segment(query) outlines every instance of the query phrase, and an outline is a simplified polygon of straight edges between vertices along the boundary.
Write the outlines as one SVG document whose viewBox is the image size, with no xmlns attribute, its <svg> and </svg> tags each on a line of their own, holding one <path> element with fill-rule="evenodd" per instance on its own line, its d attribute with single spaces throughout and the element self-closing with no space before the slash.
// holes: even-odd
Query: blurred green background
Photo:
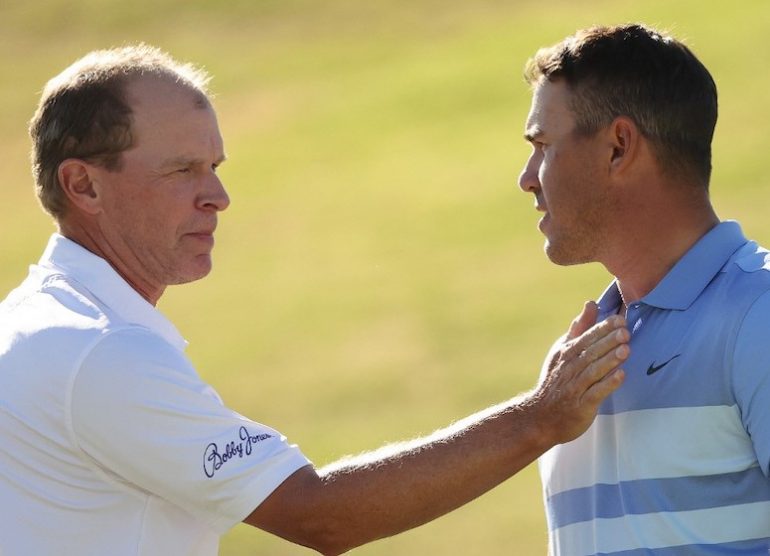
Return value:
<svg viewBox="0 0 770 556">
<path fill-rule="evenodd" d="M 229 159 L 220 171 L 234 202 L 220 220 L 215 270 L 205 281 L 169 290 L 160 305 L 191 343 L 189 353 L 201 373 L 234 409 L 281 430 L 318 464 L 432 430 L 466 414 L 525 390 L 534 383 L 543 354 L 586 299 L 599 295 L 609 278 L 600 266 L 557 268 L 545 260 L 532 199 L 518 191 L 517 176 L 530 150 L 521 137 L 530 94 L 520 75 L 524 62 L 539 46 L 554 43 L 581 26 L 638 20 L 667 29 L 687 41 L 713 73 L 722 97 L 714 153 L 713 198 L 722 218 L 740 218 L 748 235 L 770 243 L 766 158 L 770 145 L 770 107 L 767 102 L 770 2 L 656 1 L 402 0 L 358 1 L 248 0 L 214 1 L 3 0 L 0 4 L 0 151 L 5 202 L 0 239 L 0 291 L 6 292 L 24 277 L 27 265 L 37 259 L 53 226 L 34 200 L 28 166 L 26 125 L 45 81 L 87 50 L 145 40 L 182 59 L 204 65 L 214 76 L 213 87 Z M 547 540 L 536 471 L 532 465 L 492 493 L 429 526 L 354 551 L 360 555 L 485 554 L 543 554 Z M 303 555 L 311 552 L 241 525 L 222 539 L 222 555 Z"/>
</svg>

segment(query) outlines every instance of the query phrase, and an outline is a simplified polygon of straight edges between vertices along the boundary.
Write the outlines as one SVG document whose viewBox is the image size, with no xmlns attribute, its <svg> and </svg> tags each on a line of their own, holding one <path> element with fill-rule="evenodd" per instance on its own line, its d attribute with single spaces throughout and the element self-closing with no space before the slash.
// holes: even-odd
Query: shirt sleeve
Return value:
<svg viewBox="0 0 770 556">
<path fill-rule="evenodd" d="M 762 471 L 766 476 L 770 475 L 770 294 L 769 291 L 756 300 L 746 314 L 737 335 L 733 357 L 733 386 L 743 424 L 750 437 Z"/>
<path fill-rule="evenodd" d="M 87 354 L 73 383 L 70 399 L 71 430 L 81 449 L 113 479 L 167 500 L 207 523 L 221 534 L 245 518 L 276 488 L 294 472 L 310 463 L 296 446 L 289 445 L 285 437 L 271 428 L 248 419 L 225 407 L 213 389 L 202 381 L 184 354 L 148 330 L 132 328 L 109 333 Z"/>
</svg>

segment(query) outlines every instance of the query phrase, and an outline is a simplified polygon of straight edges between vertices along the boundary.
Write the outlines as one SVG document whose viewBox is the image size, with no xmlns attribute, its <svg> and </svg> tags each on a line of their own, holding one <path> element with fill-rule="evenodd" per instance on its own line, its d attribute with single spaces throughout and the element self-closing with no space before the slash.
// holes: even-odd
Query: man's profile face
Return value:
<svg viewBox="0 0 770 556">
<path fill-rule="evenodd" d="M 119 171 L 111 172 L 102 168 L 97 169 L 96 176 L 101 183 L 100 192 L 104 196 L 103 211 L 99 219 L 99 226 L 112 251 L 107 254 L 148 284 L 163 288 L 167 285 L 187 282 L 204 277 L 212 269 L 211 253 L 214 242 L 213 234 L 217 224 L 217 212 L 228 207 L 229 199 L 216 173 L 216 167 L 225 159 L 222 140 L 214 111 L 191 91 L 166 79 L 155 77 L 141 77 L 127 85 L 126 95 L 133 112 L 132 119 L 133 146 L 122 154 L 122 163 Z"/>
<path fill-rule="evenodd" d="M 530 112 L 526 123 L 525 138 L 532 144 L 532 152 L 519 178 L 519 184 L 523 191 L 533 193 L 536 209 L 544 214 L 537 226 L 545 236 L 545 252 L 554 263 L 565 265 L 582 263 L 596 260 L 597 250 L 602 243 L 601 226 L 606 209 L 607 199 L 602 197 L 602 146 L 597 135 L 585 137 L 575 133 L 575 118 L 570 108 L 569 99 L 571 94 L 565 82 L 542 80 L 535 88 Z"/>
</svg>

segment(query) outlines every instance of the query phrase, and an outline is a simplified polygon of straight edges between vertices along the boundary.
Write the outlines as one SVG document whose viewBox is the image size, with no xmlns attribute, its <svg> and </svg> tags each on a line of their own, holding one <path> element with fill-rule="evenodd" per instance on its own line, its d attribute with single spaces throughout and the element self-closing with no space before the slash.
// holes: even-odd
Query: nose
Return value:
<svg viewBox="0 0 770 556">
<path fill-rule="evenodd" d="M 535 192 L 540 188 L 539 175 L 539 158 L 535 151 L 529 158 L 519 176 L 519 187 L 525 192 Z"/>
<path fill-rule="evenodd" d="M 205 179 L 205 187 L 199 198 L 198 204 L 200 208 L 216 212 L 225 210 L 230 204 L 230 198 L 221 180 L 218 175 L 212 172 Z"/>
</svg>

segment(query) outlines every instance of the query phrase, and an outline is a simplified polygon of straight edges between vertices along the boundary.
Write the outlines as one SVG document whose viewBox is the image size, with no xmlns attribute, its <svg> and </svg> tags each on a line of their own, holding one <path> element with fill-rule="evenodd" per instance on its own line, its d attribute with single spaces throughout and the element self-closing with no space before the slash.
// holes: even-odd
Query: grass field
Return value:
<svg viewBox="0 0 770 556">
<path fill-rule="evenodd" d="M 609 277 L 600 266 L 557 268 L 544 258 L 531 198 L 518 191 L 517 176 L 529 150 L 521 136 L 530 98 L 520 70 L 533 51 L 585 25 L 639 20 L 668 29 L 686 40 L 715 75 L 721 99 L 714 155 L 713 198 L 722 218 L 740 218 L 748 235 L 770 244 L 766 155 L 770 148 L 770 106 L 766 101 L 770 3 L 761 0 L 730 3 L 702 0 L 603 1 L 383 0 L 378 2 L 287 0 L 80 2 L 5 0 L 0 6 L 0 148 L 6 204 L 0 238 L 0 291 L 10 290 L 39 255 L 53 226 L 34 201 L 28 167 L 26 126 L 44 82 L 86 50 L 144 40 L 206 67 L 214 76 L 213 86 L 229 159 L 221 171 L 233 201 L 219 228 L 215 271 L 205 281 L 169 290 L 160 305 L 191 343 L 189 352 L 200 372 L 234 409 L 281 430 L 318 464 L 433 429 L 532 386 L 544 352 L 582 303 L 602 291 Z M 545 529 L 536 472 L 532 466 L 487 496 L 425 527 L 354 551 L 362 555 L 525 555 L 545 553 Z M 310 552 L 241 525 L 223 538 L 222 555 L 302 555 Z"/>
</svg>

